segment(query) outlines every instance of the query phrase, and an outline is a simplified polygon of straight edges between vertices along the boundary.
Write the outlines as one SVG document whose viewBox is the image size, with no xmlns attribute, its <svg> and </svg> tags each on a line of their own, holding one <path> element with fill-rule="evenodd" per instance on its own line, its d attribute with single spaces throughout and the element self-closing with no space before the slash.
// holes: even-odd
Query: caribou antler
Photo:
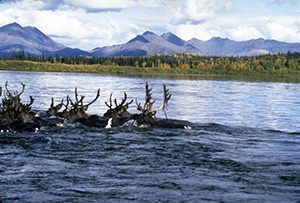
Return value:
<svg viewBox="0 0 300 203">
<path fill-rule="evenodd" d="M 20 97 L 22 93 L 23 94 L 25 90 L 25 84 L 21 83 L 21 84 L 23 88 L 21 92 L 21 93 L 18 94 L 17 90 L 16 92 L 13 92 L 15 93 L 15 97 Z M 12 95 L 12 94 L 8 89 L 8 81 L 6 81 L 5 87 L 7 92 L 7 96 L 11 97 Z"/>
<path fill-rule="evenodd" d="M 76 103 L 80 103 L 78 101 L 78 98 L 77 87 L 75 89 L 75 97 Z"/>
<path fill-rule="evenodd" d="M 115 108 L 124 106 L 128 106 L 134 101 L 132 100 L 124 105 L 124 103 L 125 103 L 127 99 L 127 95 L 125 91 L 124 93 L 124 97 L 119 105 L 117 102 L 117 101 L 116 97 L 114 100 Z M 112 97 L 113 93 L 110 94 L 109 105 L 106 101 L 105 103 L 106 105 L 109 109 L 113 109 L 112 106 Z"/>
<path fill-rule="evenodd" d="M 110 103 L 109 106 L 107 102 L 105 102 L 106 106 L 110 109 L 112 109 L 112 95 L 113 93 L 110 94 L 110 100 L 109 98 Z"/>
<path fill-rule="evenodd" d="M 138 110 L 142 111 L 143 113 L 144 111 L 144 110 L 141 106 L 141 104 L 137 102 L 137 97 L 136 99 L 136 104 L 138 108 Z"/>
<path fill-rule="evenodd" d="M 152 93 L 149 93 L 152 91 L 152 87 L 150 90 L 149 87 L 148 82 L 146 82 L 146 91 L 145 100 L 144 109 L 147 107 L 148 110 L 150 107 L 151 102 L 150 101 L 152 98 Z M 151 106 L 153 105 L 155 101 L 153 101 L 153 104 Z"/>
<path fill-rule="evenodd" d="M 71 98 L 68 97 L 67 99 L 71 104 L 74 109 L 77 109 L 78 107 L 79 106 L 83 107 L 83 99 L 86 97 L 84 96 L 82 94 L 80 99 L 78 99 L 77 86 L 75 89 L 75 102 L 73 102 Z"/>
<path fill-rule="evenodd" d="M 54 107 L 54 98 L 52 97 L 51 103 L 50 107 Z"/>
<path fill-rule="evenodd" d="M 56 115 L 61 108 L 64 104 L 63 102 L 64 100 L 62 99 L 60 103 L 55 106 L 54 103 L 54 98 L 52 97 L 50 108 L 46 111 L 48 114 L 48 115 L 52 116 Z"/>
<path fill-rule="evenodd" d="M 89 103 L 85 105 L 83 103 L 83 99 L 86 97 L 81 95 L 81 96 L 80 100 L 78 97 L 77 88 L 75 88 L 75 102 L 72 101 L 69 97 L 67 98 L 68 102 L 70 102 L 72 106 L 72 108 L 77 109 L 78 109 L 78 105 L 79 107 L 80 105 L 79 109 L 80 108 L 84 111 L 86 111 L 91 104 L 92 104 L 99 98 L 100 94 L 100 89 L 98 89 L 97 94 L 93 101 L 92 101 Z"/>
<path fill-rule="evenodd" d="M 136 99 L 136 103 L 138 107 L 138 111 L 139 110 L 143 112 L 151 110 L 152 107 L 156 100 L 155 99 L 152 103 L 151 101 L 152 97 L 152 92 L 151 94 L 152 89 L 149 89 L 149 86 L 147 81 L 146 83 L 146 87 L 145 85 L 146 90 L 145 99 L 144 107 L 142 108 L 140 103 L 137 102 L 137 97 Z"/>
<path fill-rule="evenodd" d="M 31 109 L 31 105 L 33 104 L 34 100 L 34 99 L 31 95 L 30 97 L 30 103 L 25 105 L 20 104 L 22 105 L 19 106 L 23 107 L 21 106 L 25 107 L 26 112 L 27 111 L 30 111 Z"/>
<path fill-rule="evenodd" d="M 65 110 L 69 109 L 68 108 L 69 102 L 69 95 L 67 95 L 67 97 L 66 101 L 67 101 L 65 105 L 63 101 L 62 105 L 65 106 Z"/>
<path fill-rule="evenodd" d="M 168 102 L 170 99 L 172 95 L 172 94 L 169 93 L 169 89 L 166 89 L 166 85 L 164 84 L 163 83 L 164 89 L 164 99 L 163 104 L 157 109 L 151 110 L 148 112 L 153 112 L 161 110 L 159 109 L 163 109 L 163 110 L 165 113 L 166 116 L 166 113 Z"/>
<path fill-rule="evenodd" d="M 12 93 L 9 91 L 7 85 L 8 87 L 8 81 L 6 81 L 5 87 L 7 92 L 8 93 L 6 93 L 8 97 L 12 96 Z"/>
<path fill-rule="evenodd" d="M 84 106 L 87 110 L 88 106 L 89 106 L 95 102 L 95 100 L 96 102 L 100 95 L 100 89 L 98 89 L 97 94 L 94 100 L 88 104 L 84 105 Z"/>
<path fill-rule="evenodd" d="M 34 99 L 31 95 L 30 97 L 30 103 L 26 105 L 28 107 L 32 105 L 34 101 Z"/>
<path fill-rule="evenodd" d="M 124 103 L 125 103 L 127 99 L 127 95 L 125 91 L 124 94 L 124 100 L 123 98 L 121 102 L 118 106 L 116 98 L 115 101 L 114 99 L 116 107 L 128 106 L 134 101 L 132 100 L 124 105 Z"/>
<path fill-rule="evenodd" d="M 18 94 L 17 90 L 16 92 L 16 96 L 18 96 L 18 97 L 22 94 L 24 93 L 25 89 L 25 84 L 21 83 L 21 84 L 23 87 L 23 88 L 20 94 Z"/>
<path fill-rule="evenodd" d="M 163 109 L 164 112 L 167 119 L 166 111 L 167 109 L 168 101 L 170 100 L 171 96 L 170 92 L 169 94 L 169 89 L 167 89 L 165 84 L 163 85 L 164 89 L 164 100 L 162 104 L 159 108 L 152 110 L 152 105 L 157 101 L 155 100 L 151 102 L 152 96 L 151 89 L 149 89 L 149 86 L 147 82 L 146 83 L 146 90 L 145 101 L 144 108 L 142 108 L 140 103 L 137 102 L 137 98 L 136 97 L 136 102 L 138 109 L 139 110 L 143 112 L 155 113 L 156 112 L 162 109 Z"/>
</svg>

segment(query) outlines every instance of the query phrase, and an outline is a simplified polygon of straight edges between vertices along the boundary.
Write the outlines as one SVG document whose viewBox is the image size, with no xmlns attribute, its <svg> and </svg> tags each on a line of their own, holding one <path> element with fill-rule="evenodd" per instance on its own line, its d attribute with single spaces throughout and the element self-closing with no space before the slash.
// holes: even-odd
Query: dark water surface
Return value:
<svg viewBox="0 0 300 203">
<path fill-rule="evenodd" d="M 55 127 L 44 129 L 37 133 L 24 133 L 4 132 L 0 133 L 0 201 L 5 202 L 300 202 L 300 83 L 253 82 L 237 81 L 173 79 L 110 76 L 85 74 L 38 73 L 15 72 L 0 72 L 0 86 L 4 87 L 5 81 L 9 81 L 9 89 L 21 91 L 20 81 L 26 84 L 26 89 L 21 98 L 24 103 L 28 103 L 30 94 L 36 99 L 32 107 L 43 112 L 50 106 L 52 96 L 57 102 L 68 95 L 73 96 L 77 86 L 79 95 L 84 95 L 87 103 L 93 100 L 98 88 L 102 89 L 100 99 L 90 107 L 89 113 L 103 115 L 107 108 L 104 103 L 112 92 L 120 101 L 125 90 L 130 100 L 136 98 L 144 103 L 145 82 L 148 81 L 153 90 L 153 98 L 157 100 L 156 105 L 160 107 L 163 97 L 162 83 L 165 83 L 173 95 L 169 103 L 168 118 L 180 120 L 191 126 L 193 130 L 152 128 L 140 128 L 133 122 L 128 122 L 122 127 L 108 129 L 90 128 L 77 124 L 65 124 L 64 128 Z M 133 113 L 138 111 L 133 103 L 128 110 Z M 163 114 L 159 112 L 157 116 L 163 118 Z"/>
</svg>

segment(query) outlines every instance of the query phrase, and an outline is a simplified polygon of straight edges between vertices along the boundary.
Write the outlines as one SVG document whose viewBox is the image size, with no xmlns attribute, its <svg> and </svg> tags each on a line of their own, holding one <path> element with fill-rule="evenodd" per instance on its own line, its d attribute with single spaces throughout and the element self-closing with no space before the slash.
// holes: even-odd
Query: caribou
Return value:
<svg viewBox="0 0 300 203">
<path fill-rule="evenodd" d="M 105 102 L 106 105 L 109 109 L 104 113 L 104 117 L 106 117 L 111 118 L 112 126 L 120 126 L 124 124 L 126 122 L 131 119 L 132 116 L 133 115 L 128 112 L 129 105 L 134 101 L 132 100 L 129 102 L 125 103 L 127 99 L 127 95 L 124 91 L 124 97 L 119 105 L 116 98 L 115 97 L 114 102 L 115 106 L 113 108 L 112 99 L 112 93 L 110 94 L 109 105 L 108 102 Z"/>
<path fill-rule="evenodd" d="M 62 99 L 60 103 L 55 106 L 54 105 L 54 99 L 52 96 L 52 98 L 51 102 L 52 100 L 50 107 L 46 112 L 49 116 L 53 116 L 57 115 L 60 109 L 62 108 L 64 99 Z"/>
<path fill-rule="evenodd" d="M 61 103 L 57 104 L 59 105 L 54 106 L 54 100 L 52 97 L 52 102 L 49 109 L 47 111 L 48 115 L 51 116 L 58 116 L 66 119 L 68 123 L 74 123 L 78 122 L 84 125 L 94 127 L 105 127 L 107 123 L 108 119 L 104 118 L 99 117 L 101 116 L 95 115 L 90 115 L 86 113 L 90 105 L 96 102 L 100 96 L 100 89 L 97 90 L 97 93 L 95 97 L 90 103 L 86 104 L 83 103 L 83 98 L 84 100 L 85 96 L 81 95 L 80 99 L 77 90 L 77 88 L 75 88 L 75 100 L 73 101 L 69 96 L 68 94 L 67 98 L 65 104 L 62 98 Z M 62 112 L 58 112 L 62 107 L 63 105 L 65 108 Z"/>
<path fill-rule="evenodd" d="M 164 99 L 162 104 L 159 108 L 155 109 L 152 109 L 153 106 L 156 101 L 157 100 L 152 101 L 152 92 L 151 94 L 152 89 L 149 89 L 149 86 L 147 82 L 146 83 L 146 89 L 145 102 L 143 107 L 142 108 L 141 103 L 138 103 L 136 97 L 136 101 L 137 109 L 143 113 L 138 114 L 134 116 L 140 124 L 154 124 L 155 122 L 154 115 L 155 117 L 156 112 L 162 109 L 165 114 L 165 115 L 167 119 L 166 109 L 167 111 L 168 102 L 170 99 L 172 95 L 172 94 L 169 93 L 169 89 L 166 89 L 166 85 L 164 84 L 163 83 L 164 93 Z"/>
<path fill-rule="evenodd" d="M 21 83 L 22 89 L 19 94 L 19 91 L 12 92 L 8 87 L 8 81 L 5 84 L 5 91 L 0 86 L 0 98 L 2 95 L 2 101 L 0 104 L 0 130 L 5 130 L 5 129 L 23 132 L 24 131 L 35 131 L 43 126 L 59 126 L 64 127 L 57 120 L 69 123 L 80 123 L 86 126 L 103 128 L 104 127 L 108 127 L 121 126 L 125 123 L 130 120 L 136 121 L 139 126 L 154 126 L 168 128 L 185 128 L 185 126 L 167 118 L 168 103 L 172 95 L 167 88 L 165 84 L 163 86 L 163 101 L 160 107 L 154 109 L 153 107 L 156 101 L 152 99 L 152 90 L 146 81 L 145 103 L 143 105 L 135 98 L 137 109 L 140 113 L 132 114 L 128 112 L 129 106 L 133 103 L 134 99 L 127 102 L 128 97 L 125 91 L 120 104 L 115 97 L 113 100 L 113 93 L 110 94 L 109 101 L 104 103 L 109 109 L 101 116 L 88 114 L 87 111 L 90 105 L 94 104 L 100 98 L 100 89 L 98 89 L 95 97 L 91 102 L 84 104 L 85 95 L 78 96 L 77 88 L 75 88 L 75 96 L 72 100 L 68 94 L 66 100 L 62 99 L 59 103 L 55 105 L 54 98 L 51 99 L 51 103 L 49 109 L 43 113 L 42 111 L 42 118 L 31 110 L 33 104 L 35 100 L 31 95 L 29 98 L 30 100 L 28 104 L 21 103 L 21 96 L 25 90 L 25 84 Z M 165 113 L 165 119 L 157 119 L 155 116 L 160 109 Z M 43 116 L 48 114 L 49 118 L 43 117 Z"/>
<path fill-rule="evenodd" d="M 21 101 L 21 95 L 24 93 L 25 89 L 25 84 L 21 83 L 22 87 L 22 90 L 19 94 L 16 90 L 13 94 L 8 88 L 8 80 L 5 85 L 4 98 L 2 99 L 2 103 L 1 105 L 2 107 L 0 112 L 1 124 L 3 128 L 4 126 L 8 129 L 10 129 L 20 131 L 36 131 L 36 129 L 40 127 L 42 123 L 40 118 L 32 112 L 31 111 L 31 105 L 33 104 L 34 100 L 32 96 L 30 96 L 30 102 L 27 104 L 23 104 Z M 2 87 L 1 89 L 1 95 L 2 93 Z"/>
<path fill-rule="evenodd" d="M 127 95 L 124 91 L 124 98 L 120 104 L 118 104 L 117 99 L 114 99 L 114 102 L 115 106 L 113 109 L 112 98 L 112 92 L 110 95 L 110 103 L 105 102 L 106 106 L 110 109 L 104 114 L 105 117 L 109 117 L 113 119 L 124 118 L 130 118 L 131 116 L 131 114 L 127 111 L 129 107 L 129 105 L 134 101 L 132 100 L 125 104 L 125 103 L 127 99 Z"/>
<path fill-rule="evenodd" d="M 131 114 L 127 111 L 129 106 L 133 101 L 132 99 L 129 103 L 125 103 L 128 95 L 124 92 L 124 98 L 120 104 L 118 104 L 116 99 L 113 100 L 115 105 L 113 108 L 112 99 L 112 93 L 110 96 L 109 103 L 105 102 L 106 106 L 110 109 L 103 115 L 112 119 L 113 126 L 121 125 L 125 122 L 129 120 L 135 120 L 141 127 L 152 126 L 167 128 L 190 128 L 179 122 L 172 120 L 168 120 L 166 112 L 168 109 L 168 103 L 172 95 L 167 88 L 165 84 L 163 84 L 163 90 L 164 92 L 163 101 L 160 107 L 153 109 L 153 106 L 156 100 L 152 100 L 152 92 L 151 94 L 152 89 L 150 88 L 147 82 L 145 87 L 146 91 L 145 96 L 145 102 L 142 106 L 140 102 L 139 104 L 136 97 L 137 110 L 141 112 L 136 114 Z M 165 119 L 156 119 L 155 116 L 159 109 L 163 111 L 165 115 Z"/>
<path fill-rule="evenodd" d="M 152 109 L 153 106 L 156 101 L 157 100 L 152 100 L 152 92 L 151 94 L 152 89 L 149 89 L 149 85 L 146 81 L 146 89 L 145 102 L 143 108 L 140 103 L 137 102 L 137 98 L 136 101 L 137 109 L 142 112 L 142 113 L 131 116 L 136 119 L 138 123 L 142 125 L 143 126 L 152 126 L 164 128 L 172 128 L 191 129 L 191 127 L 186 125 L 186 123 L 180 121 L 172 120 L 168 119 L 166 111 L 168 110 L 168 103 L 171 98 L 172 94 L 169 91 L 169 89 L 167 89 L 165 84 L 163 84 L 163 90 L 164 92 L 163 101 L 162 105 L 158 108 L 156 109 Z M 156 119 L 155 117 L 156 113 L 160 110 L 164 111 L 165 119 Z"/>
<path fill-rule="evenodd" d="M 75 100 L 73 103 L 72 99 L 67 96 L 67 104 L 64 106 L 67 108 L 65 108 L 63 116 L 67 119 L 69 123 L 73 123 L 81 119 L 87 119 L 92 115 L 87 114 L 86 111 L 87 111 L 89 106 L 95 102 L 99 98 L 100 94 L 100 89 L 98 89 L 96 97 L 89 103 L 84 105 L 83 103 L 83 99 L 86 97 L 81 95 L 81 96 L 80 100 L 78 97 L 77 88 L 75 88 Z M 70 103 L 72 107 L 68 108 L 68 106 Z"/>
</svg>

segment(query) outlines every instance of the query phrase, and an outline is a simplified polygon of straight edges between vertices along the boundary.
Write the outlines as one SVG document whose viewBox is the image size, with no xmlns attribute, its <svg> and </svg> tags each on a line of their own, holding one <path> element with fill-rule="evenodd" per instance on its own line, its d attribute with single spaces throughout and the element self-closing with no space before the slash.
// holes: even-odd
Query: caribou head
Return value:
<svg viewBox="0 0 300 203">
<path fill-rule="evenodd" d="M 86 119 L 91 116 L 87 114 L 86 111 L 87 111 L 89 106 L 92 104 L 99 98 L 100 94 L 100 89 L 98 89 L 97 94 L 93 101 L 92 101 L 89 103 L 84 105 L 83 103 L 83 99 L 86 97 L 81 95 L 81 96 L 80 100 L 78 97 L 77 88 L 75 88 L 75 102 L 72 101 L 69 97 L 68 95 L 67 100 L 67 104 L 63 106 L 65 106 L 66 107 L 62 114 L 67 119 L 69 123 L 73 123 L 77 121 L 79 119 Z M 69 104 L 71 104 L 71 107 L 68 107 Z"/>
<path fill-rule="evenodd" d="M 19 110 L 18 115 L 18 119 L 19 119 L 23 122 L 25 122 L 32 121 L 34 117 L 34 115 L 30 113 L 31 107 L 32 103 L 33 105 L 34 100 L 32 96 L 30 96 L 30 103 L 28 104 L 24 104 L 20 103 L 18 110 Z"/>
<path fill-rule="evenodd" d="M 164 112 L 166 117 L 167 117 L 166 112 L 169 99 L 170 101 L 171 95 L 169 92 L 169 89 L 166 89 L 166 85 L 165 84 L 163 85 L 164 91 L 164 100 L 162 104 L 159 108 L 155 109 L 152 109 L 153 106 L 156 101 L 157 100 L 151 101 L 152 97 L 152 92 L 151 94 L 152 89 L 149 89 L 149 86 L 147 82 L 146 84 L 146 88 L 145 103 L 143 107 L 142 107 L 140 103 L 137 102 L 137 100 L 136 98 L 137 109 L 143 113 L 139 114 L 137 118 L 138 122 L 143 123 L 148 123 L 150 124 L 154 122 L 154 118 L 153 117 L 155 116 L 156 112 L 162 109 Z"/>
<path fill-rule="evenodd" d="M 110 95 L 110 103 L 105 102 L 106 106 L 109 108 L 105 114 L 103 115 L 106 117 L 111 118 L 114 120 L 120 118 L 130 118 L 131 116 L 131 114 L 126 110 L 130 107 L 128 106 L 134 101 L 132 100 L 125 104 L 125 103 L 127 99 L 127 95 L 124 91 L 124 98 L 120 104 L 118 104 L 117 99 L 114 99 L 114 102 L 115 106 L 113 109 L 112 98 L 112 92 Z"/>
<path fill-rule="evenodd" d="M 15 91 L 13 95 L 10 90 L 8 88 L 8 82 L 6 82 L 5 86 L 6 92 L 4 93 L 4 97 L 2 100 L 2 105 L 3 107 L 1 112 L 2 116 L 2 121 L 9 124 L 15 121 L 15 120 L 19 120 L 23 122 L 31 121 L 34 117 L 29 111 L 31 110 L 31 105 L 33 104 L 34 100 L 31 95 L 30 98 L 30 103 L 28 104 L 23 104 L 22 105 L 20 96 L 24 93 L 25 89 L 25 85 L 21 82 L 22 87 L 23 87 L 21 92 Z"/>
<path fill-rule="evenodd" d="M 53 116 L 57 115 L 58 111 L 62 108 L 63 104 L 63 98 L 60 103 L 55 106 L 54 105 L 54 98 L 52 98 L 52 101 L 49 109 L 46 111 L 49 116 Z"/>
<path fill-rule="evenodd" d="M 6 91 L 5 98 L 7 101 L 8 99 L 11 104 L 13 108 L 18 106 L 19 105 L 21 100 L 20 97 L 24 92 L 25 90 L 25 84 L 21 83 L 22 87 L 23 87 L 21 93 L 18 93 L 18 91 L 16 91 L 15 90 L 14 95 L 9 91 L 8 86 L 8 80 L 5 85 Z"/>
</svg>

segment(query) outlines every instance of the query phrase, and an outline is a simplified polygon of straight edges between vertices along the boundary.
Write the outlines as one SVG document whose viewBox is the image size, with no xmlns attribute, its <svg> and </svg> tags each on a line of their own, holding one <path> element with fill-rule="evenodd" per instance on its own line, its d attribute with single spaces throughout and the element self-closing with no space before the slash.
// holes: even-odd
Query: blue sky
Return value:
<svg viewBox="0 0 300 203">
<path fill-rule="evenodd" d="M 23 26 L 35 26 L 56 41 L 70 47 L 88 50 L 98 47 L 124 43 L 136 36 L 148 30 L 160 35 L 166 32 L 172 32 L 184 40 L 188 40 L 195 37 L 201 40 L 208 40 L 213 37 L 221 37 L 239 41 L 259 38 L 272 39 L 289 42 L 300 42 L 300 1 L 296 0 L 187 0 L 85 0 L 2 0 L 0 3 L 0 26 L 15 22 Z"/>
</svg>

